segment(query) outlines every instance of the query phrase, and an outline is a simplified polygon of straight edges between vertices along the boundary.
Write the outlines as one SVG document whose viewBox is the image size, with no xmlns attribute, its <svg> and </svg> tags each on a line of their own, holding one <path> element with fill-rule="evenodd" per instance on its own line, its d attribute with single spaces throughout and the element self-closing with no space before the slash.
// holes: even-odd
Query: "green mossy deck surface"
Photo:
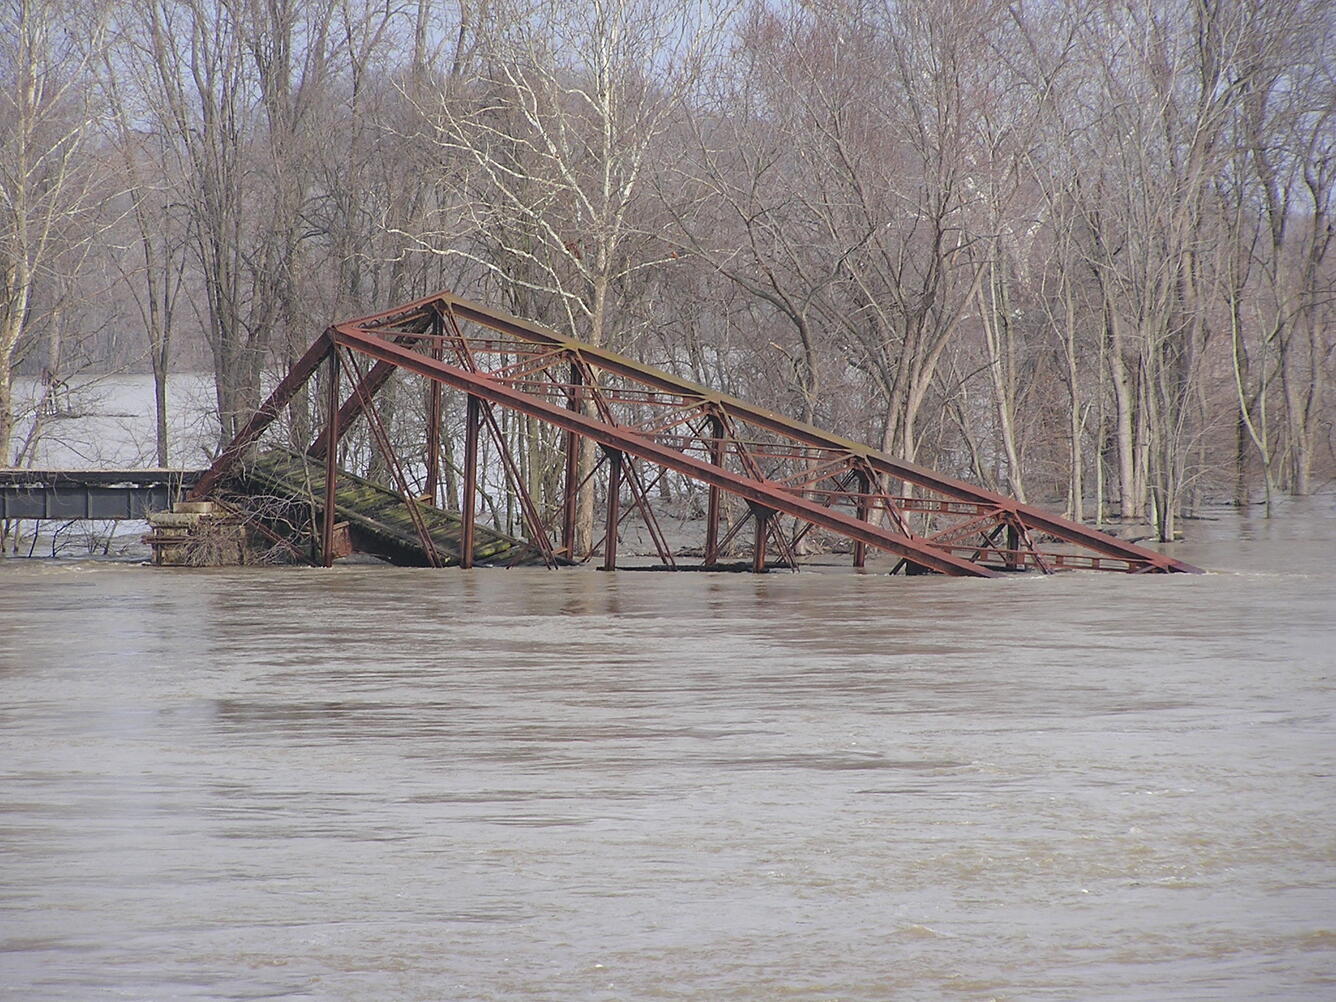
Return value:
<svg viewBox="0 0 1336 1002">
<path fill-rule="evenodd" d="M 359 541 L 358 549 L 369 550 L 399 563 L 430 564 L 408 506 L 401 494 L 340 469 L 336 479 L 337 520 L 348 522 Z M 238 469 L 239 486 L 252 495 L 270 495 L 313 504 L 318 512 L 323 506 L 325 475 L 324 462 L 283 449 L 269 449 Z M 542 564 L 541 553 L 531 544 L 475 523 L 474 563 L 483 564 Z M 458 565 L 461 548 L 462 524 L 460 515 L 420 502 L 416 505 L 443 565 Z"/>
</svg>

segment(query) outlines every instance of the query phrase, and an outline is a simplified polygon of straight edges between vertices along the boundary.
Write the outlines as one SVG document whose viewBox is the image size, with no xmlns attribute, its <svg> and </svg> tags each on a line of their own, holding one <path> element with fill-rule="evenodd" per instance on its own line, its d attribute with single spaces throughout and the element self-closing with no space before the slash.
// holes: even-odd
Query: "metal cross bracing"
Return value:
<svg viewBox="0 0 1336 1002">
<path fill-rule="evenodd" d="M 898 558 L 893 570 L 987 577 L 1008 571 L 1111 570 L 1135 573 L 1199 572 L 1198 568 L 1010 498 L 901 460 L 880 451 L 457 296 L 441 293 L 394 309 L 329 327 L 279 383 L 272 395 L 197 483 L 192 496 L 205 497 L 322 365 L 327 366 L 325 424 L 307 454 L 326 463 L 326 505 L 332 511 L 336 443 L 354 421 L 365 417 L 412 509 L 417 503 L 372 401 L 395 371 L 424 376 L 431 388 L 426 430 L 428 493 L 434 496 L 441 439 L 442 387 L 460 391 L 466 400 L 461 516 L 463 529 L 460 563 L 469 567 L 476 500 L 480 433 L 489 433 L 521 509 L 528 538 L 549 564 L 586 560 L 601 550 L 605 569 L 617 566 L 618 527 L 629 510 L 638 511 L 663 566 L 682 566 L 660 526 L 652 499 L 657 479 L 669 470 L 707 486 L 702 565 L 711 568 L 745 525 L 752 529 L 752 569 L 778 565 L 797 569 L 799 550 L 813 531 L 850 542 L 854 566 L 864 566 L 870 547 Z M 558 504 L 541 505 L 526 488 L 497 419 L 498 409 L 514 412 L 558 429 L 564 441 L 563 487 Z M 580 495 L 593 490 L 595 477 L 606 479 L 603 537 L 577 553 L 576 524 Z M 726 496 L 745 501 L 746 514 L 726 529 L 722 523 Z M 598 464 L 580 460 L 583 441 L 599 448 Z M 339 393 L 343 370 L 353 385 L 346 398 Z"/>
</svg>

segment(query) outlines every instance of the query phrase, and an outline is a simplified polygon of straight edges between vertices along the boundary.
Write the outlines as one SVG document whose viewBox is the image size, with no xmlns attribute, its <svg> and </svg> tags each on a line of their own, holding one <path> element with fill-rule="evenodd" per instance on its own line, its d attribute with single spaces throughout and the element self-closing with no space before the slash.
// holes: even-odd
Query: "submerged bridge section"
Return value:
<svg viewBox="0 0 1336 1002">
<path fill-rule="evenodd" d="M 462 562 L 462 519 L 458 514 L 446 512 L 415 496 L 407 496 L 344 470 L 337 471 L 334 488 L 334 524 L 346 528 L 348 538 L 330 545 L 335 554 L 345 542 L 348 549 L 375 554 L 398 564 L 414 566 L 452 566 Z M 312 498 L 314 484 L 323 490 L 325 476 L 324 461 L 282 448 L 272 448 L 237 466 L 215 493 L 231 510 L 244 514 L 253 527 L 271 538 L 300 539 L 309 520 L 309 511 L 292 512 L 293 500 Z M 526 542 L 482 526 L 476 526 L 472 543 L 472 563 L 504 566 L 543 563 L 542 553 Z"/>
<path fill-rule="evenodd" d="M 431 392 L 424 432 L 428 493 L 434 494 L 441 453 L 443 390 L 456 390 L 465 410 L 461 504 L 457 525 L 459 564 L 471 567 L 482 528 L 477 522 L 479 436 L 489 435 L 522 511 L 527 541 L 548 565 L 584 561 L 601 551 L 605 569 L 616 568 L 618 529 L 629 509 L 639 513 L 664 567 L 680 568 L 682 554 L 669 546 L 655 511 L 655 483 L 666 469 L 707 487 L 701 566 L 712 567 L 745 526 L 751 528 L 751 566 L 759 571 L 774 563 L 795 568 L 802 543 L 812 533 L 847 542 L 856 566 L 864 565 L 870 547 L 896 557 L 895 570 L 988 578 L 1007 571 L 1085 569 L 1145 573 L 1200 572 L 1191 565 L 885 453 L 451 294 L 442 293 L 385 312 L 330 327 L 316 340 L 191 491 L 195 499 L 223 489 L 254 452 L 262 434 L 323 367 L 325 426 L 306 451 L 304 478 L 322 474 L 321 555 L 332 560 L 336 524 L 358 506 L 342 502 L 336 445 L 353 422 L 364 419 L 388 465 L 424 553 L 435 550 L 434 533 L 411 499 L 415 492 L 377 410 L 376 395 L 396 372 L 423 378 Z M 557 503 L 531 495 L 497 418 L 505 411 L 555 428 L 564 443 L 564 473 Z M 603 486 L 602 538 L 577 541 L 580 512 L 588 513 L 597 478 Z M 729 499 L 746 513 L 727 526 L 722 512 Z"/>
</svg>

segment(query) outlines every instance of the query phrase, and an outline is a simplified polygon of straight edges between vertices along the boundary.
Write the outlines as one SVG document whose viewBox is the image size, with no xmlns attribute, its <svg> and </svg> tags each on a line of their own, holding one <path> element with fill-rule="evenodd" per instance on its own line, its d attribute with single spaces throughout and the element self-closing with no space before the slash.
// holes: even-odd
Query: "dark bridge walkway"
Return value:
<svg viewBox="0 0 1336 1002">
<path fill-rule="evenodd" d="M 43 520 L 105 520 L 144 519 L 147 512 L 167 509 L 198 481 L 203 471 L 174 469 L 98 470 L 58 470 L 0 469 L 0 520 L 22 519 Z"/>
</svg>

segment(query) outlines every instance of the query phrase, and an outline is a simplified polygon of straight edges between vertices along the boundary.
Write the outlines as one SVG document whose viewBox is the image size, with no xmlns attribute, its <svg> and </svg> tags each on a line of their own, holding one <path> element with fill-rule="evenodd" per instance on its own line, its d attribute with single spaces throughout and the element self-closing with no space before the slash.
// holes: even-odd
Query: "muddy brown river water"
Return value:
<svg viewBox="0 0 1336 1002">
<path fill-rule="evenodd" d="M 1217 573 L 1154 578 L 1085 574 L 978 581 L 829 573 L 734 575 L 346 568 L 174 571 L 120 562 L 0 561 L 0 999 L 712 1000 L 1315 1000 L 1336 998 L 1336 508 L 1328 495 L 1266 520 L 1219 510 L 1174 552 Z"/>
</svg>

